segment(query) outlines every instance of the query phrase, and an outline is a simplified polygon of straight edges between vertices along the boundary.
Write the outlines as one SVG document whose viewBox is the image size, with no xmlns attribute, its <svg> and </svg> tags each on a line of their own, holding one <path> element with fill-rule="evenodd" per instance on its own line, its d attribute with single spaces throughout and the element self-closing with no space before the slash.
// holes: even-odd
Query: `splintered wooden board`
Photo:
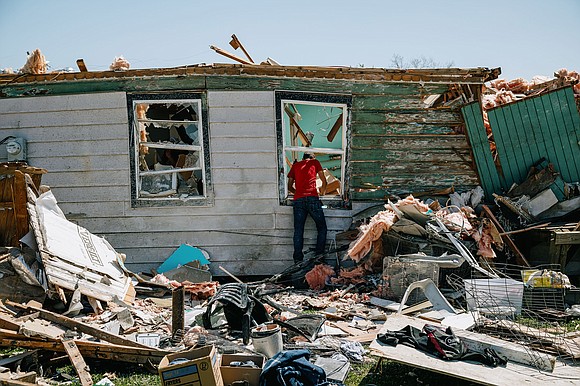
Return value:
<svg viewBox="0 0 580 386">
<path fill-rule="evenodd" d="M 82 386 L 92 386 L 93 384 L 92 377 L 88 371 L 88 367 L 77 346 L 73 340 L 62 340 L 62 344 L 70 359 L 73 366 L 79 377 L 80 382 Z"/>
</svg>

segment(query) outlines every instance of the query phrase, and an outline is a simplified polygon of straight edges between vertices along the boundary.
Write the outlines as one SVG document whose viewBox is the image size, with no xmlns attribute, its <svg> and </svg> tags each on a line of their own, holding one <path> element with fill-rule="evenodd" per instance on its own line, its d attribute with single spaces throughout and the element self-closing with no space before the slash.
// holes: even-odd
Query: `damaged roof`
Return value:
<svg viewBox="0 0 580 386">
<path fill-rule="evenodd" d="M 501 72 L 500 68 L 491 69 L 483 67 L 474 68 L 412 69 L 359 68 L 347 67 L 290 66 L 229 64 L 216 63 L 212 64 L 200 64 L 170 68 L 146 69 L 138 69 L 122 71 L 91 71 L 69 72 L 54 72 L 42 74 L 0 74 L 0 85 L 7 85 L 17 83 L 70 81 L 89 79 L 98 79 L 175 76 L 183 76 L 202 75 L 206 76 L 219 75 L 228 75 L 278 77 L 288 77 L 338 79 L 365 81 L 392 82 L 422 82 L 445 83 L 471 83 L 480 84 L 497 78 Z"/>
</svg>

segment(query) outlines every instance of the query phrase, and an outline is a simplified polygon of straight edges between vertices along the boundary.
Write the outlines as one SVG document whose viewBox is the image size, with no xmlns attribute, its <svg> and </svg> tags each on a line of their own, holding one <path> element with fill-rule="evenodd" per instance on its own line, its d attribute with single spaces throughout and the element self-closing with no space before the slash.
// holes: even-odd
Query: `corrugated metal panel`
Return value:
<svg viewBox="0 0 580 386">
<path fill-rule="evenodd" d="M 498 192 L 502 189 L 504 184 L 501 181 L 491 153 L 490 146 L 483 120 L 482 111 L 478 101 L 462 107 L 462 112 L 465 120 L 468 134 L 474 156 L 482 187 L 486 198 L 491 198 L 493 192 Z"/>
<path fill-rule="evenodd" d="M 576 107 L 571 86 L 538 96 L 529 98 L 488 111 L 488 116 L 496 144 L 499 158 L 505 180 L 505 187 L 524 181 L 531 166 L 543 157 L 555 167 L 565 181 L 570 182 L 580 181 L 580 116 Z"/>
</svg>

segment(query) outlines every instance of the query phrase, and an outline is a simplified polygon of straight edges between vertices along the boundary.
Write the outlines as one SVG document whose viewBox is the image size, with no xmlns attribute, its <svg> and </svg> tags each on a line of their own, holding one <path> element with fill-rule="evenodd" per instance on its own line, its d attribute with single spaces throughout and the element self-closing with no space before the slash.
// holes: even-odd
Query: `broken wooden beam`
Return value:
<svg viewBox="0 0 580 386">
<path fill-rule="evenodd" d="M 234 49 L 241 48 L 241 49 L 244 53 L 249 61 L 253 64 L 255 63 L 245 48 L 239 40 L 235 34 L 233 34 L 231 35 L 232 39 L 229 43 Z"/>
<path fill-rule="evenodd" d="M 110 343 L 139 348 L 150 348 L 150 347 L 105 331 L 99 329 L 59 314 L 40 308 L 32 306 L 28 306 L 13 302 L 7 301 L 6 303 L 11 306 L 16 307 L 20 309 L 38 312 L 41 318 L 48 320 L 74 330 L 82 332 Z"/>
<path fill-rule="evenodd" d="M 66 352 L 70 359 L 71 363 L 79 377 L 80 382 L 82 386 L 92 386 L 93 384 L 92 378 L 89 372 L 89 368 L 84 359 L 80 353 L 78 348 L 74 340 L 60 340 Z"/>
<path fill-rule="evenodd" d="M 333 126 L 329 132 L 327 136 L 327 140 L 331 143 L 334 139 L 338 131 L 342 125 L 343 118 L 343 114 L 341 113 L 335 122 Z"/>
<path fill-rule="evenodd" d="M 490 219 L 497 229 L 502 236 L 501 237 L 502 239 L 514 253 L 518 264 L 528 267 L 531 265 L 529 263 L 522 253 L 515 244 L 509 235 L 505 234 L 505 231 L 497 219 L 488 206 L 482 204 L 482 208 L 486 216 Z"/>
<path fill-rule="evenodd" d="M 312 146 L 310 139 L 309 139 L 301 128 L 294 116 L 294 115 L 288 106 L 287 104 L 284 108 L 290 120 L 291 126 L 295 127 L 297 131 L 297 135 L 300 137 L 301 141 L 304 146 L 308 147 Z"/>
<path fill-rule="evenodd" d="M 88 70 L 83 59 L 81 58 L 82 59 L 77 59 L 76 63 L 81 73 L 82 72 L 88 72 Z"/>
<path fill-rule="evenodd" d="M 224 56 L 234 60 L 240 63 L 245 64 L 251 65 L 255 65 L 255 63 L 250 62 L 226 51 L 218 47 L 211 45 L 210 44 L 210 49 L 214 50 L 217 53 Z"/>
<path fill-rule="evenodd" d="M 35 386 L 38 384 L 36 383 L 31 383 L 29 382 L 12 379 L 0 379 L 0 385 L 5 386 L 3 385 L 10 386 Z"/>
<path fill-rule="evenodd" d="M 181 286 L 172 290 L 172 339 L 176 339 L 176 336 L 183 336 L 184 330 L 184 297 L 185 291 L 183 286 Z"/>
<path fill-rule="evenodd" d="M 163 357 L 170 352 L 149 347 L 149 349 L 144 349 L 107 343 L 76 340 L 75 341 L 79 351 L 84 358 L 99 359 L 141 364 L 146 364 L 150 362 L 155 364 L 160 362 Z M 66 352 L 62 342 L 58 340 L 50 340 L 38 338 L 30 338 L 13 332 L 8 330 L 0 330 L 0 347 L 9 347 L 13 348 L 17 347 L 31 349 L 40 349 L 58 352 Z"/>
</svg>

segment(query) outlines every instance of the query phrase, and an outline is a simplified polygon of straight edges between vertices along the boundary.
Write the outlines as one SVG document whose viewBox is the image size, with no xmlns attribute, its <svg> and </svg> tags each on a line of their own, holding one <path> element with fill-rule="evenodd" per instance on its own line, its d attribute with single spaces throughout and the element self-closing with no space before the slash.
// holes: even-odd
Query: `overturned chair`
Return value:
<svg viewBox="0 0 580 386">
<path fill-rule="evenodd" d="M 241 331 L 244 344 L 248 344 L 249 342 L 251 327 L 257 325 L 270 321 L 271 319 L 264 306 L 258 299 L 249 294 L 247 284 L 239 283 L 229 283 L 221 286 L 215 295 L 209 300 L 206 311 L 203 315 L 203 324 L 206 329 L 214 329 L 222 326 L 215 326 L 212 317 L 218 314 L 222 307 L 228 325 L 231 330 Z"/>
</svg>

